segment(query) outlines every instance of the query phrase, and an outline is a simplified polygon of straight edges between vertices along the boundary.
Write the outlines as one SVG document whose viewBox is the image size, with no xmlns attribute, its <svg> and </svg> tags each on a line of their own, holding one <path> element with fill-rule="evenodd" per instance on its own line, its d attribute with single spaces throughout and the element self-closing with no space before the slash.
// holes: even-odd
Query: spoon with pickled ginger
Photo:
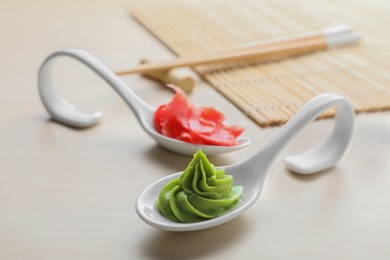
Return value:
<svg viewBox="0 0 390 260">
<path fill-rule="evenodd" d="M 91 69 L 102 78 L 118 93 L 135 115 L 143 130 L 159 144 L 167 149 L 181 154 L 192 155 L 200 149 L 209 155 L 231 152 L 245 148 L 250 144 L 250 140 L 245 137 L 238 138 L 242 131 L 239 127 L 230 127 L 214 121 L 221 119 L 219 114 L 213 122 L 218 126 L 216 134 L 212 135 L 206 131 L 200 132 L 194 136 L 194 131 L 189 135 L 181 134 L 181 138 L 174 138 L 170 135 L 163 134 L 156 129 L 155 120 L 156 108 L 146 103 L 140 98 L 117 76 L 104 64 L 94 56 L 84 50 L 76 49 L 63 49 L 50 54 L 44 61 L 40 68 L 38 76 L 38 81 L 39 93 L 43 104 L 52 119 L 66 125 L 78 128 L 87 128 L 97 124 L 102 116 L 102 112 L 92 112 L 82 110 L 72 105 L 57 92 L 52 83 L 51 70 L 53 63 L 60 57 L 64 56 L 74 58 Z M 230 141 L 218 143 L 218 137 L 229 135 Z M 216 112 L 212 111 L 204 117 L 210 118 L 211 113 L 215 118 Z M 211 111 L 196 111 L 200 116 L 206 112 Z M 195 143 L 187 139 L 190 137 L 197 140 Z M 173 125 L 174 130 L 180 129 L 177 125 Z M 158 109 L 160 116 L 163 109 Z M 170 117 L 175 119 L 176 115 Z M 202 143 L 197 141 L 203 139 Z"/>
</svg>

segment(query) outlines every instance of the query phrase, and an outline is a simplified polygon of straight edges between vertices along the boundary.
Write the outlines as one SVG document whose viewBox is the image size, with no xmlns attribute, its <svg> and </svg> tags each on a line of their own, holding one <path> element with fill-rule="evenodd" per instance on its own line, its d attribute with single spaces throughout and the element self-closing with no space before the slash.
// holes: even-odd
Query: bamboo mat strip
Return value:
<svg viewBox="0 0 390 260">
<path fill-rule="evenodd" d="M 390 4 L 383 0 L 374 5 L 361 0 L 356 0 L 353 4 L 348 0 L 334 2 L 317 0 L 313 1 L 296 0 L 293 5 L 300 8 L 291 8 L 291 1 L 283 0 L 265 0 L 261 1 L 249 0 L 236 1 L 232 0 L 186 1 L 170 0 L 151 5 L 146 1 L 134 4 L 130 8 L 130 13 L 174 52 L 180 56 L 189 56 L 195 54 L 205 53 L 255 41 L 267 40 L 282 36 L 316 30 L 344 23 L 351 24 L 364 34 L 364 43 L 360 46 L 304 55 L 276 61 L 260 62 L 244 62 L 233 64 L 199 66 L 195 69 L 201 77 L 261 126 L 267 126 L 283 124 L 308 100 L 314 96 L 324 92 L 332 92 L 348 97 L 354 105 L 356 112 L 370 112 L 390 109 L 390 35 L 386 33 L 386 24 L 390 24 Z M 325 118 L 333 116 L 335 111 L 329 110 L 320 117 Z"/>
</svg>

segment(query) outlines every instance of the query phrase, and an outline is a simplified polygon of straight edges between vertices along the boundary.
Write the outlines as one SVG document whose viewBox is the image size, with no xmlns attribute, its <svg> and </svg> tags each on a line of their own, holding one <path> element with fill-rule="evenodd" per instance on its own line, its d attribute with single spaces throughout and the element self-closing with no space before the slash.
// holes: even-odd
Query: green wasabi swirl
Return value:
<svg viewBox="0 0 390 260">
<path fill-rule="evenodd" d="M 163 187 L 157 200 L 157 208 L 165 217 L 175 222 L 192 223 L 214 218 L 222 215 L 233 209 L 239 203 L 243 188 L 240 186 L 233 186 L 233 177 L 230 175 L 225 175 L 224 169 L 216 170 L 213 164 L 209 162 L 205 154 L 200 150 L 194 155 L 192 160 L 180 177 L 173 180 L 168 183 Z"/>
</svg>

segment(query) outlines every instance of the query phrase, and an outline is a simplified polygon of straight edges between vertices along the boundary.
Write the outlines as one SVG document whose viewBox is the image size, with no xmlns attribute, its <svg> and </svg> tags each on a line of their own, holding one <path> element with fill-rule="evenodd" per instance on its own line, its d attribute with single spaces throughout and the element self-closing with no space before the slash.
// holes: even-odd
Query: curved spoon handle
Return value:
<svg viewBox="0 0 390 260">
<path fill-rule="evenodd" d="M 337 108 L 334 129 L 328 138 L 320 145 L 302 154 L 295 156 L 289 156 L 284 158 L 284 162 L 289 169 L 295 172 L 303 174 L 312 174 L 324 170 L 333 166 L 341 159 L 348 147 L 352 136 L 354 121 L 354 110 L 352 104 L 346 99 L 333 93 L 324 93 L 315 97 L 306 104 L 281 130 L 270 142 L 263 151 L 263 156 L 267 155 L 271 162 L 288 143 L 307 125 L 314 120 L 323 112 L 334 105 Z"/>
<path fill-rule="evenodd" d="M 139 121 L 142 114 L 146 111 L 154 111 L 154 109 L 137 96 L 135 94 L 132 90 L 128 88 L 126 84 L 113 73 L 108 67 L 95 57 L 86 51 L 78 49 L 65 49 L 54 52 L 47 57 L 39 69 L 38 80 L 39 93 L 43 104 L 50 115 L 53 119 L 61 123 L 71 126 L 81 128 L 89 127 L 94 125 L 99 121 L 102 116 L 102 112 L 87 112 L 75 107 L 60 96 L 52 84 L 51 70 L 54 60 L 61 56 L 67 56 L 76 59 L 88 67 L 107 82 L 123 99 L 134 113 Z"/>
</svg>

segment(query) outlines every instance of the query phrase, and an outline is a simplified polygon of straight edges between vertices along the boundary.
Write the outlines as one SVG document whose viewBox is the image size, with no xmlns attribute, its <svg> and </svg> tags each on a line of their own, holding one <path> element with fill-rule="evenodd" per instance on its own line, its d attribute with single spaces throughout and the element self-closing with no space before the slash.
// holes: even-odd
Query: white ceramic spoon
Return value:
<svg viewBox="0 0 390 260">
<path fill-rule="evenodd" d="M 225 153 L 235 151 L 244 148 L 250 144 L 249 138 L 239 138 L 238 145 L 232 146 L 195 145 L 163 136 L 156 131 L 153 123 L 153 119 L 155 108 L 147 104 L 141 99 L 118 77 L 104 64 L 94 56 L 84 50 L 76 49 L 65 49 L 53 53 L 46 58 L 39 71 L 38 80 L 39 93 L 42 101 L 45 107 L 52 119 L 66 125 L 79 128 L 86 128 L 97 124 L 102 116 L 102 112 L 89 112 L 81 110 L 71 104 L 58 94 L 52 83 L 51 72 L 51 68 L 54 61 L 61 56 L 66 56 L 74 58 L 87 66 L 106 81 L 122 98 L 133 112 L 142 127 L 148 135 L 154 139 L 160 145 L 170 150 L 181 154 L 192 155 L 201 148 L 207 155 Z"/>
<path fill-rule="evenodd" d="M 329 107 L 336 106 L 337 110 L 334 128 L 329 137 L 320 145 L 302 154 L 284 158 L 284 162 L 290 170 L 303 174 L 310 174 L 318 172 L 334 166 L 341 158 L 345 152 L 350 142 L 352 136 L 354 121 L 354 111 L 350 102 L 346 99 L 334 94 L 326 93 L 317 96 L 306 104 L 280 131 L 276 136 L 251 158 L 241 163 L 224 167 L 226 174 L 234 176 L 234 185 L 243 186 L 243 193 L 240 204 L 231 212 L 219 217 L 201 222 L 193 223 L 178 223 L 170 221 L 161 215 L 157 210 L 155 202 L 163 186 L 171 180 L 180 176 L 181 172 L 169 176 L 161 179 L 152 184 L 141 193 L 136 203 L 136 211 L 142 220 L 151 225 L 159 229 L 170 231 L 185 231 L 200 230 L 213 227 L 224 223 L 238 216 L 250 208 L 258 199 L 261 193 L 266 174 L 269 168 L 279 153 L 299 131 L 318 116 L 318 115 Z"/>
</svg>

